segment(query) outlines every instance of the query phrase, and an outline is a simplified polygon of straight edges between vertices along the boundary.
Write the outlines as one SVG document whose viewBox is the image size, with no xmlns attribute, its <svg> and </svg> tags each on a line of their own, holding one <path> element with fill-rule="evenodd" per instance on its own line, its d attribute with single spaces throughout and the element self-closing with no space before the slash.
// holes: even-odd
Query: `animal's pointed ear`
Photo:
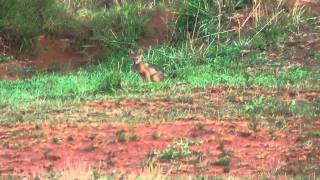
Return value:
<svg viewBox="0 0 320 180">
<path fill-rule="evenodd" d="M 142 55 L 142 49 L 140 47 L 137 52 L 137 55 L 140 55 L 138 56 Z"/>
<path fill-rule="evenodd" d="M 133 50 L 131 49 L 130 48 L 129 53 L 130 55 L 134 55 L 135 54 Z"/>
</svg>

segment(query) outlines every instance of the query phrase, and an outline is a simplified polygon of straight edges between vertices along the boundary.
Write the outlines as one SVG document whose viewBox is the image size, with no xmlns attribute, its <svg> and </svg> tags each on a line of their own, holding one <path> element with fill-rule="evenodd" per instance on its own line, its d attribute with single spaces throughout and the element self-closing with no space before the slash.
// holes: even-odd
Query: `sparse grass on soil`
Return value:
<svg viewBox="0 0 320 180">
<path fill-rule="evenodd" d="M 197 179 L 205 179 L 216 174 L 228 179 L 259 178 L 317 179 L 320 174 L 320 132 L 320 45 L 320 20 L 311 6 L 287 5 L 289 1 L 272 5 L 272 1 L 209 1 L 205 0 L 167 1 L 144 1 L 110 1 L 106 4 L 99 0 L 79 1 L 27 0 L 23 2 L 0 0 L 0 44 L 0 64 L 13 62 L 15 58 L 36 54 L 39 46 L 34 39 L 40 35 L 72 39 L 75 51 L 81 52 L 87 47 L 101 47 L 104 53 L 98 65 L 91 65 L 74 71 L 61 73 L 61 64 L 51 64 L 46 72 L 38 72 L 32 67 L 12 65 L 7 71 L 22 77 L 32 71 L 33 77 L 12 81 L 0 80 L 0 179 L 15 179 L 22 175 L 40 176 L 51 179 L 77 177 L 92 179 L 150 179 L 172 179 L 172 175 Z M 145 62 L 155 64 L 164 70 L 166 77 L 162 83 L 143 82 L 139 75 L 131 70 L 128 49 L 139 47 L 138 38 L 149 38 L 154 32 L 148 28 L 148 22 L 153 15 L 165 9 L 173 16 L 168 25 L 168 35 L 164 41 L 152 47 L 144 48 L 143 58 Z M 68 160 L 72 164 L 80 161 L 84 166 L 68 167 Z"/>
</svg>

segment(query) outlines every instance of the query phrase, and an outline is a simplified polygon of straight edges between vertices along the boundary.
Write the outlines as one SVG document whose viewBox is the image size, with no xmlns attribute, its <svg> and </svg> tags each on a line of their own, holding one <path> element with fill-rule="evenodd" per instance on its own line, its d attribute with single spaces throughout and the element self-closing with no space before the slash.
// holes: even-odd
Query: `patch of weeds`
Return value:
<svg viewBox="0 0 320 180">
<path fill-rule="evenodd" d="M 40 138 L 44 136 L 44 132 L 40 129 L 39 130 L 35 129 L 37 130 L 33 130 L 30 135 L 31 137 L 36 138 Z"/>
<path fill-rule="evenodd" d="M 309 56 L 315 58 L 318 62 L 319 64 L 320 62 L 320 52 L 315 50 L 309 50 L 307 53 Z"/>
<path fill-rule="evenodd" d="M 27 66 L 29 67 L 24 67 L 23 69 L 23 73 L 27 75 L 34 75 L 36 72 L 37 71 L 35 67 L 33 66 Z"/>
<path fill-rule="evenodd" d="M 186 39 L 187 34 L 192 34 L 196 27 L 200 27 L 196 33 L 200 36 L 205 36 L 212 33 L 216 32 L 216 28 L 208 28 L 213 26 L 217 22 L 217 18 L 216 18 L 218 10 L 215 1 L 200 1 L 188 0 L 183 3 L 179 2 L 174 2 L 172 3 L 175 9 L 178 11 L 177 14 L 178 15 L 176 23 L 173 30 L 175 36 L 174 38 L 180 41 Z M 223 5 L 223 10 L 229 9 L 229 2 Z M 197 16 L 193 15 L 197 14 Z"/>
<path fill-rule="evenodd" d="M 232 103 L 237 103 L 236 94 L 234 93 L 228 93 L 226 97 L 226 100 Z"/>
<path fill-rule="evenodd" d="M 107 10 L 102 9 L 94 14 L 92 21 L 92 27 L 94 27 L 92 30 L 95 37 L 93 38 L 103 41 L 104 45 L 108 47 L 108 49 L 114 49 L 118 51 L 122 48 L 126 48 L 130 47 L 135 40 L 143 33 L 144 26 L 145 26 L 149 17 L 146 13 L 150 12 L 148 8 L 144 8 L 144 13 L 139 13 L 142 5 L 138 2 L 134 3 L 124 3 L 121 7 L 115 6 Z"/>
<path fill-rule="evenodd" d="M 12 144 L 12 148 L 16 149 L 20 149 L 22 146 L 23 145 L 21 141 L 13 141 Z"/>
<path fill-rule="evenodd" d="M 13 175 L 13 173 L 14 169 L 12 168 L 13 169 L 8 169 L 8 173 L 9 172 L 11 173 L 8 175 L 2 175 L 0 176 L 0 180 L 21 180 L 21 177 L 16 175 Z"/>
<path fill-rule="evenodd" d="M 121 89 L 122 87 L 121 83 L 122 81 L 121 74 L 119 73 L 114 72 L 112 73 L 108 72 L 110 73 L 103 75 L 103 77 L 100 77 L 99 80 L 98 84 L 95 91 L 97 93 L 103 93 L 107 92 L 112 93 Z"/>
<path fill-rule="evenodd" d="M 256 132 L 258 129 L 258 123 L 256 118 L 255 117 L 251 117 L 249 121 L 247 123 L 248 128 L 253 131 Z"/>
<path fill-rule="evenodd" d="M 297 115 L 303 115 L 307 120 L 312 119 L 312 118 L 317 116 L 318 112 L 320 112 L 317 105 L 313 105 L 313 104 L 307 101 L 303 100 L 293 100 L 288 106 L 288 108 L 289 112 L 290 112 Z"/>
<path fill-rule="evenodd" d="M 4 140 L 0 139 L 0 147 L 4 148 L 5 144 L 6 144 Z"/>
<path fill-rule="evenodd" d="M 288 29 L 285 29 L 279 22 L 277 23 L 272 23 L 268 24 L 268 18 L 261 18 L 257 23 L 257 29 L 255 30 L 260 31 L 261 29 L 261 33 L 256 34 L 252 36 L 255 39 L 252 39 L 251 44 L 251 48 L 255 49 L 264 50 L 268 47 L 270 47 L 270 46 L 282 43 L 287 35 L 288 35 Z M 256 31 L 254 32 L 250 32 L 252 33 L 256 33 Z"/>
<path fill-rule="evenodd" d="M 200 163 L 203 158 L 203 154 L 204 153 L 195 151 L 194 150 L 193 155 L 194 156 L 190 157 L 190 161 L 189 159 L 188 162 L 189 164 L 193 164 L 194 165 Z"/>
<path fill-rule="evenodd" d="M 0 62 L 8 62 L 14 59 L 14 56 L 5 54 L 0 54 Z"/>
<path fill-rule="evenodd" d="M 118 142 L 128 142 L 138 140 L 138 137 L 135 132 L 133 128 L 129 128 L 129 135 L 127 135 L 125 134 L 125 130 L 123 129 L 120 130 L 115 133 L 116 134 L 116 138 Z"/>
<path fill-rule="evenodd" d="M 96 180 L 100 179 L 101 177 L 100 173 L 98 171 L 96 166 L 93 166 L 91 170 L 92 172 L 93 179 Z"/>
<path fill-rule="evenodd" d="M 250 101 L 246 102 L 243 106 L 243 112 L 244 110 L 245 114 L 247 114 L 251 116 L 256 116 L 257 114 L 261 114 L 263 111 L 264 106 L 265 108 L 267 98 L 264 96 L 255 96 L 257 97 L 253 97 Z"/>
<path fill-rule="evenodd" d="M 318 131 L 314 131 L 310 132 L 310 135 L 314 137 L 320 137 L 320 130 L 316 130 Z"/>
<path fill-rule="evenodd" d="M 230 170 L 230 166 L 229 168 L 230 162 L 230 157 L 231 153 L 226 151 L 225 151 L 223 142 L 221 142 L 218 148 L 221 152 L 216 160 L 212 162 L 213 165 L 222 166 L 223 166 L 223 171 L 224 173 L 228 173 Z"/>
<path fill-rule="evenodd" d="M 288 123 L 286 118 L 282 116 L 276 116 L 274 117 L 270 117 L 268 120 L 268 125 L 269 129 L 286 129 L 284 128 L 288 127 Z"/>
<path fill-rule="evenodd" d="M 253 49 L 264 50 L 266 48 L 267 44 L 266 39 L 261 35 L 263 34 L 259 34 L 255 36 L 255 38 L 251 43 L 251 48 Z"/>
<path fill-rule="evenodd" d="M 274 129 L 270 128 L 269 131 L 269 133 L 273 140 L 275 140 L 280 136 L 276 134 L 275 133 Z"/>
<path fill-rule="evenodd" d="M 241 105 L 241 110 L 243 114 L 248 115 L 250 120 L 248 123 L 248 128 L 254 131 L 256 131 L 260 123 L 259 122 L 260 117 L 268 117 L 268 124 L 269 128 L 276 129 L 282 129 L 287 127 L 287 122 L 286 118 L 292 115 L 294 113 L 293 112 L 288 104 L 288 103 L 278 100 L 272 97 L 262 96 L 264 95 L 260 95 L 254 97 L 248 101 L 243 105 Z"/>
<path fill-rule="evenodd" d="M 205 124 L 202 122 L 198 122 L 196 125 L 196 129 L 200 130 L 204 130 L 205 128 Z"/>
<path fill-rule="evenodd" d="M 121 115 L 120 115 L 122 118 L 129 117 L 131 116 L 132 112 L 133 111 L 129 108 L 124 109 L 122 112 L 121 110 Z"/>
<path fill-rule="evenodd" d="M 113 158 L 115 157 L 115 152 L 114 151 L 110 151 L 107 156 L 104 162 L 105 162 L 107 166 L 113 167 L 115 164 L 115 162 Z"/>
<path fill-rule="evenodd" d="M 138 137 L 135 132 L 134 128 L 130 127 L 129 130 L 130 133 L 128 137 L 128 141 L 134 141 L 138 139 Z"/>
<path fill-rule="evenodd" d="M 189 146 L 193 144 L 198 145 L 202 142 L 191 141 L 185 140 L 181 140 L 181 141 L 174 144 L 169 144 L 165 150 L 155 152 L 158 159 L 163 160 L 177 160 L 183 158 L 190 157 L 196 154 L 195 153 L 195 152 L 191 150 L 190 150 Z"/>
<path fill-rule="evenodd" d="M 117 108 L 118 106 L 119 108 L 121 101 L 121 99 L 120 98 L 116 98 L 114 101 L 114 102 Z"/>
<path fill-rule="evenodd" d="M 188 104 L 192 104 L 193 102 L 193 98 L 190 94 L 190 96 L 180 96 L 177 98 L 177 102 L 182 103 Z"/>
<path fill-rule="evenodd" d="M 51 73 L 58 72 L 62 71 L 61 70 L 61 65 L 58 63 L 50 63 L 47 68 L 47 71 Z"/>
<path fill-rule="evenodd" d="M 11 64 L 9 65 L 8 65 L 7 69 L 10 74 L 15 74 L 19 75 L 19 77 L 23 75 L 24 73 L 23 68 L 20 67 L 16 65 L 12 64 Z"/>
<path fill-rule="evenodd" d="M 230 164 L 230 157 L 227 155 L 223 156 L 222 156 L 218 159 L 213 162 L 214 165 L 223 166 L 229 166 Z"/>
<path fill-rule="evenodd" d="M 57 137 L 53 137 L 52 139 L 52 143 L 55 144 L 59 145 L 60 143 L 61 145 L 61 140 Z"/>
<path fill-rule="evenodd" d="M 35 130 L 41 130 L 41 125 L 37 123 L 35 125 Z"/>
<path fill-rule="evenodd" d="M 47 147 L 45 149 L 44 147 L 43 154 L 46 159 L 51 151 L 52 153 L 52 149 Z"/>
<path fill-rule="evenodd" d="M 142 163 L 142 167 L 156 167 L 157 165 L 157 155 L 158 151 L 154 150 L 151 151 L 146 153 L 145 158 L 145 159 Z"/>
<path fill-rule="evenodd" d="M 116 132 L 116 137 L 118 142 L 127 142 L 127 138 L 125 134 L 125 130 L 123 129 L 120 130 Z"/>
<path fill-rule="evenodd" d="M 22 130 L 17 130 L 9 132 L 10 137 L 11 136 L 20 137 L 27 136 L 28 135 L 28 131 L 24 129 L 20 129 Z"/>
<path fill-rule="evenodd" d="M 20 122 L 24 122 L 25 120 L 25 115 L 20 112 L 16 111 L 13 111 L 9 110 L 11 111 L 7 112 L 5 117 L 0 120 L 1 124 L 4 124 L 9 125 L 13 123 Z"/>
<path fill-rule="evenodd" d="M 46 168 L 47 174 L 47 178 L 50 179 L 58 179 L 59 178 L 59 174 L 58 173 L 54 171 L 54 167 L 53 164 L 49 164 Z"/>
<path fill-rule="evenodd" d="M 266 40 L 271 41 L 273 41 L 268 43 L 270 45 L 272 45 L 272 43 L 276 43 L 278 44 L 282 43 L 285 39 L 285 38 L 288 34 L 288 29 L 284 28 L 281 24 L 273 23 L 271 24 L 270 24 L 268 28 L 266 28 L 263 32 L 263 34 Z"/>
<path fill-rule="evenodd" d="M 228 166 L 224 166 L 223 169 L 224 174 L 225 173 L 229 173 L 230 171 L 230 167 Z"/>
<path fill-rule="evenodd" d="M 18 48 L 19 52 L 30 53 L 36 51 L 36 44 L 33 38 L 43 33 L 43 30 L 48 31 L 56 28 L 57 24 L 61 23 L 61 20 L 67 18 L 61 13 L 65 13 L 65 8 L 59 7 L 60 3 L 51 0 L 35 1 L 25 1 L 21 2 L 17 0 L 10 1 L 1 1 L 0 14 L 1 20 L 0 24 L 1 30 L 7 39 L 14 43 Z M 42 9 L 43 11 L 39 13 L 39 9 Z M 50 23 L 46 22 L 50 18 Z"/>
<path fill-rule="evenodd" d="M 317 105 L 317 100 L 310 102 L 304 99 L 300 100 L 294 100 L 287 102 L 272 97 L 260 95 L 254 97 L 248 101 L 243 105 L 241 105 L 241 112 L 246 115 L 249 115 L 250 118 L 254 120 L 254 118 L 258 119 L 260 117 L 269 117 L 268 121 L 269 127 L 279 129 L 285 128 L 287 125 L 287 117 L 295 116 L 303 116 L 306 120 L 310 120 L 315 117 L 319 114 L 320 110 Z"/>
<path fill-rule="evenodd" d="M 159 114 L 157 116 L 162 118 L 163 119 L 167 121 L 171 121 L 177 119 L 185 117 L 189 114 L 190 114 L 191 109 L 190 111 L 190 109 L 174 108 L 170 108 L 172 109 L 166 109 L 163 111 L 158 111 Z"/>
</svg>

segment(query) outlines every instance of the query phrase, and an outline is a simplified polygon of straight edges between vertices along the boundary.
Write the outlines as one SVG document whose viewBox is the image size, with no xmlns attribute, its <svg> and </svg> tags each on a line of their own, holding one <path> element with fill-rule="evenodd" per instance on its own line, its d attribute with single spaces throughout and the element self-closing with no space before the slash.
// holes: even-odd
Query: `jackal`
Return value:
<svg viewBox="0 0 320 180">
<path fill-rule="evenodd" d="M 138 49 L 138 50 L 136 53 L 132 50 L 131 49 L 129 53 L 131 58 L 133 70 L 139 73 L 142 78 L 147 80 L 150 81 L 158 82 L 162 80 L 163 80 L 164 76 L 163 72 L 156 67 L 155 65 L 151 64 L 144 63 L 142 60 L 142 49 Z"/>
</svg>

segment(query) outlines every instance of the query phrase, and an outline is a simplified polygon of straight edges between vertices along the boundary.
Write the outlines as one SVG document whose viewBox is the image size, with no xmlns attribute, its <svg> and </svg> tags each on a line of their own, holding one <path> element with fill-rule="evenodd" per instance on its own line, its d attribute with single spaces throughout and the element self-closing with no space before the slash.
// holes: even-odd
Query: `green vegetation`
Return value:
<svg viewBox="0 0 320 180">
<path fill-rule="evenodd" d="M 12 55 L 0 54 L 0 62 L 7 62 L 14 59 L 14 57 Z"/>
<path fill-rule="evenodd" d="M 190 150 L 189 146 L 193 144 L 201 144 L 201 142 L 197 142 L 185 140 L 180 140 L 182 141 L 175 143 L 177 144 L 170 144 L 166 149 L 161 152 L 162 151 L 155 151 L 156 156 L 161 160 L 165 160 L 166 159 L 170 160 L 174 160 L 182 158 L 189 157 L 197 153 L 191 150 Z"/>
<path fill-rule="evenodd" d="M 14 105 L 29 101 L 40 100 L 44 99 L 48 100 L 53 99 L 70 100 L 94 98 L 100 95 L 112 95 L 112 93 L 121 94 L 138 94 L 142 91 L 151 93 L 157 91 L 163 91 L 165 88 L 167 92 L 174 92 L 176 89 L 175 83 L 180 82 L 187 83 L 190 87 L 205 86 L 209 84 L 219 85 L 242 86 L 248 86 L 255 85 L 268 87 L 305 88 L 319 88 L 320 73 L 315 71 L 308 71 L 307 68 L 295 66 L 291 68 L 277 71 L 273 64 L 278 64 L 278 62 L 271 62 L 268 60 L 260 61 L 259 57 L 250 57 L 247 59 L 229 59 L 222 54 L 212 59 L 209 57 L 204 60 L 208 62 L 204 65 L 198 65 L 195 70 L 193 60 L 187 60 L 188 54 L 183 54 L 184 49 L 173 52 L 166 53 L 164 48 L 156 49 L 152 52 L 158 55 L 159 59 L 155 57 L 155 61 L 160 61 L 160 57 L 165 55 L 171 58 L 168 62 L 178 59 L 184 59 L 185 65 L 181 65 L 176 71 L 176 78 L 168 79 L 160 84 L 144 83 L 141 82 L 138 75 L 128 70 L 130 60 L 125 53 L 118 64 L 127 63 L 119 67 L 115 67 L 109 62 L 114 62 L 119 59 L 119 56 L 113 57 L 108 57 L 108 64 L 103 64 L 73 73 L 62 75 L 56 74 L 41 74 L 26 80 L 8 81 L 0 81 L 1 86 L 0 91 L 2 105 Z M 230 46 L 223 50 L 229 56 L 236 55 L 233 48 L 240 48 L 237 46 Z M 259 60 L 259 66 L 270 67 L 264 70 L 260 70 L 254 67 Z M 164 68 L 169 64 L 163 64 Z M 185 55 L 182 57 L 176 57 L 180 55 Z M 169 50 L 174 51 L 175 49 Z"/>
<path fill-rule="evenodd" d="M 128 135 L 125 134 L 125 130 L 123 129 L 121 130 L 116 132 L 115 134 L 118 142 L 126 142 L 135 141 L 139 138 L 138 137 L 135 132 L 134 129 L 129 129 L 130 134 Z"/>
</svg>

